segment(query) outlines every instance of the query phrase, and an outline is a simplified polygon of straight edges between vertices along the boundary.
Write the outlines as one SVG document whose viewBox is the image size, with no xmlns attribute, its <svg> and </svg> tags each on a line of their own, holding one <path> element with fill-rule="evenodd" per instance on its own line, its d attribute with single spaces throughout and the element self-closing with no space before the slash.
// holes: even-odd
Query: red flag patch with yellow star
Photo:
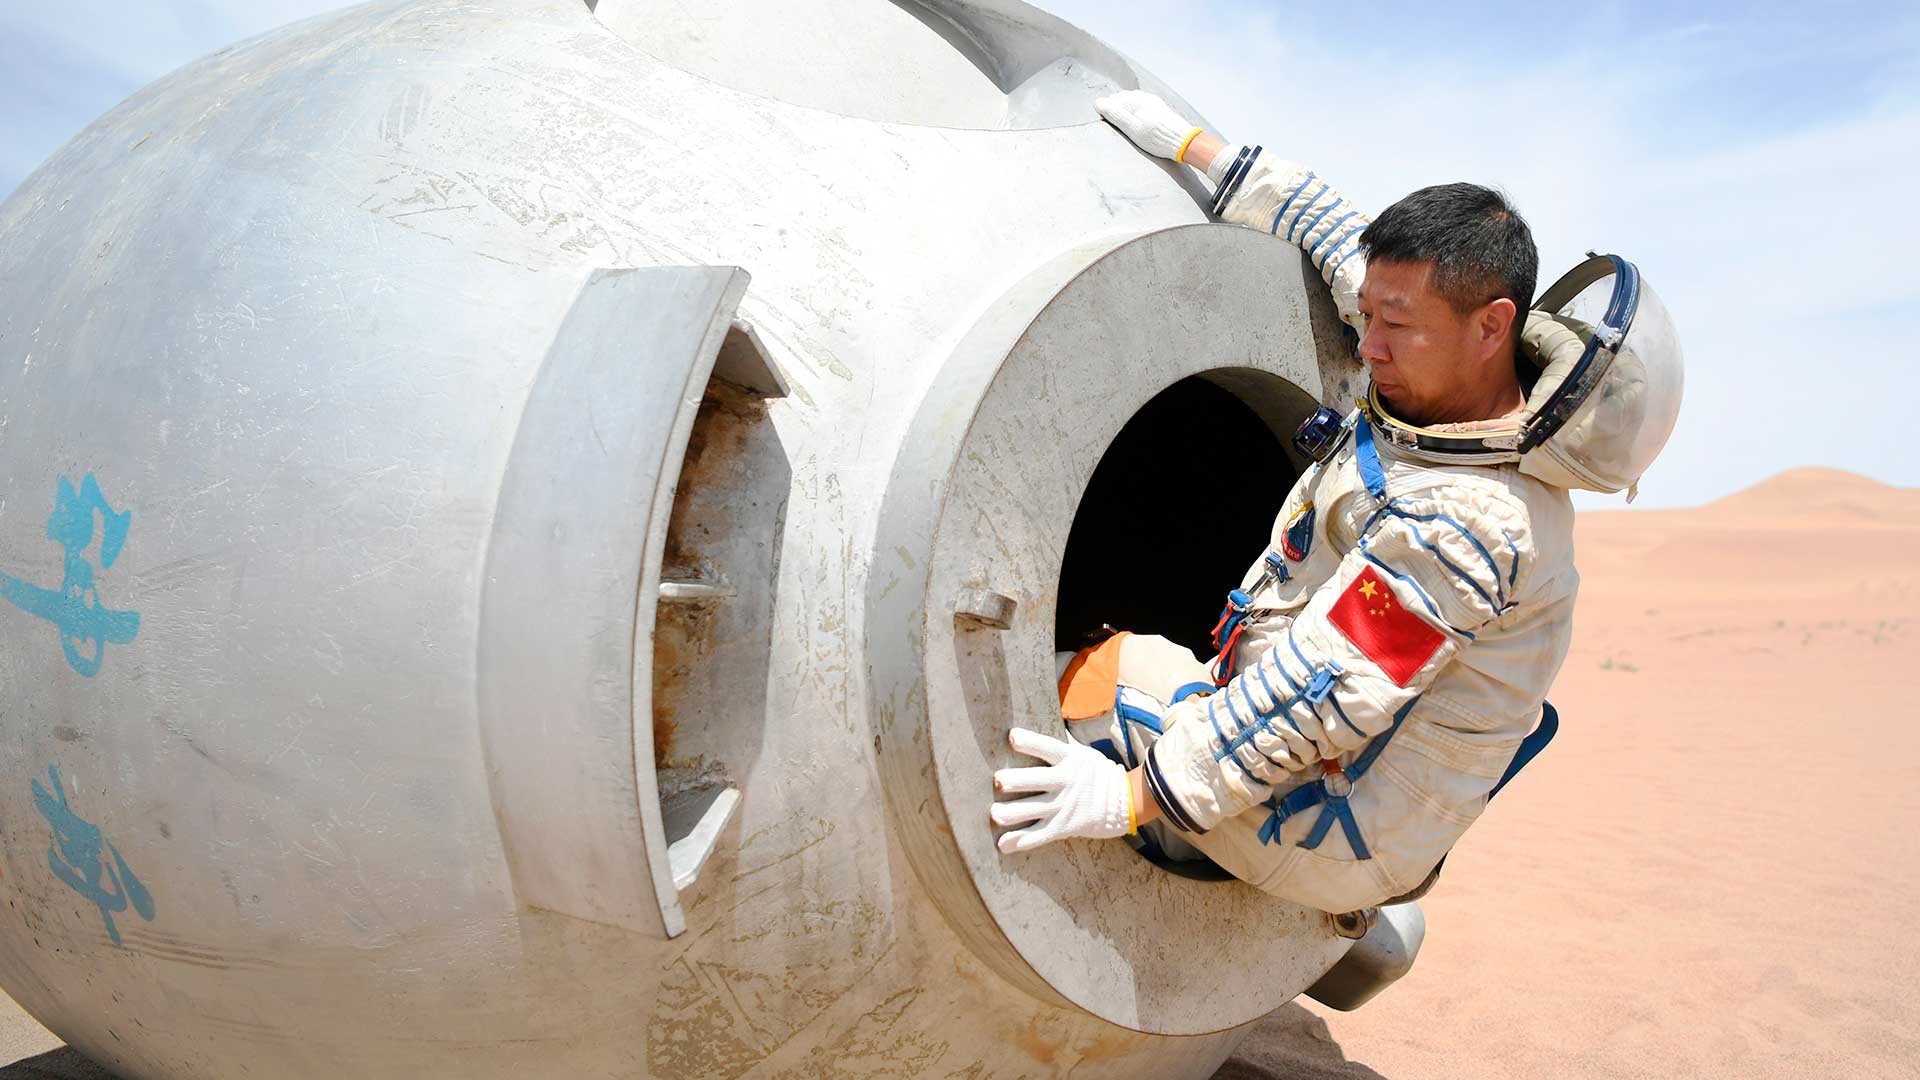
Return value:
<svg viewBox="0 0 1920 1080">
<path fill-rule="evenodd" d="M 1333 605 L 1328 620 L 1398 685 L 1404 687 L 1444 644 L 1445 636 L 1403 606 L 1373 567 L 1367 567 Z"/>
</svg>

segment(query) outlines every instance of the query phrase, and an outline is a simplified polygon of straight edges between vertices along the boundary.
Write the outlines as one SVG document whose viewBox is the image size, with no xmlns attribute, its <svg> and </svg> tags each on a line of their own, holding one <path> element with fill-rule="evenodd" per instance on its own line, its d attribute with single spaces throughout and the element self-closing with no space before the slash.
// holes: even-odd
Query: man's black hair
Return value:
<svg viewBox="0 0 1920 1080">
<path fill-rule="evenodd" d="M 1500 297 L 1511 299 L 1517 308 L 1515 336 L 1533 300 L 1538 268 L 1537 250 L 1527 223 L 1500 192 L 1472 183 L 1452 183 L 1421 188 L 1389 206 L 1361 234 L 1358 245 L 1369 262 L 1432 263 L 1432 286 L 1462 314 Z"/>
</svg>

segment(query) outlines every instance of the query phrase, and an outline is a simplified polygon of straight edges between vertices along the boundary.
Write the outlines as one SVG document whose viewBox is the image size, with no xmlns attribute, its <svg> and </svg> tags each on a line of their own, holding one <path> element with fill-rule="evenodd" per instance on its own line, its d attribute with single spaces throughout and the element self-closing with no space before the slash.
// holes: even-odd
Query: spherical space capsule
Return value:
<svg viewBox="0 0 1920 1080">
<path fill-rule="evenodd" d="M 1073 26 L 1012 0 L 735 0 L 718 8 L 640 0 L 383 0 L 293 26 L 209 57 L 145 89 L 75 138 L 0 207 L 0 888 L 0 986 L 59 1036 L 127 1078 L 652 1076 L 657 1078 L 1206 1076 L 1250 1023 L 1311 985 L 1346 949 L 1326 918 L 1240 884 L 1172 874 L 1119 842 L 1076 842 L 1002 858 L 986 813 L 1010 726 L 1055 724 L 1053 653 L 1104 621 L 1200 643 L 1300 467 L 1284 436 L 1322 400 L 1351 400 L 1360 376 L 1320 281 L 1285 242 L 1208 221 L 1196 178 L 1143 155 L 1096 117 L 1094 96 L 1158 82 Z"/>
</svg>

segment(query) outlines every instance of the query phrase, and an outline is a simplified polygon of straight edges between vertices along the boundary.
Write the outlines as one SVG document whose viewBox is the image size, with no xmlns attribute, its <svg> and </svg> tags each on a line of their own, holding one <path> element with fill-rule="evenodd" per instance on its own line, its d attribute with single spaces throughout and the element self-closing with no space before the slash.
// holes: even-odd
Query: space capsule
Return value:
<svg viewBox="0 0 1920 1080">
<path fill-rule="evenodd" d="M 1196 177 L 1141 154 L 1096 117 L 1093 98 L 1121 87 L 1173 91 L 1078 28 L 1014 0 L 831 0 L 683 5 L 651 0 L 377 0 L 221 51 L 153 84 L 84 130 L 0 207 L 0 987 L 69 1043 L 127 1078 L 648 1076 L 676 1080 L 808 1077 L 1206 1076 L 1251 1023 L 1317 981 L 1349 946 L 1326 918 L 1243 885 L 1170 872 L 1118 842 L 1062 844 L 1018 858 L 997 855 L 986 813 L 1009 727 L 1057 717 L 1052 655 L 1104 621 L 1199 642 L 1301 466 L 1285 437 L 1322 400 L 1351 400 L 1363 377 L 1317 275 L 1275 238 L 1210 222 Z M 1266 492 L 1240 521 L 1207 508 Z"/>
</svg>

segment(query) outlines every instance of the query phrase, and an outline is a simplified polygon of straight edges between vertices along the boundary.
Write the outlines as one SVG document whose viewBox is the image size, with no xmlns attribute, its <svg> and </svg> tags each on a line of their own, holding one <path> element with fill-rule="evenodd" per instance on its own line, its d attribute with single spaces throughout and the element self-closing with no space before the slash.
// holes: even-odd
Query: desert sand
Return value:
<svg viewBox="0 0 1920 1080">
<path fill-rule="evenodd" d="M 1920 810 L 1920 640 L 1920 490 L 1890 488 L 1848 473 L 1799 469 L 1703 508 L 1582 513 L 1577 535 L 1582 584 L 1573 649 L 1552 694 L 1564 722 L 1557 742 L 1502 794 L 1453 854 L 1425 906 L 1429 936 L 1412 974 L 1355 1014 L 1335 1013 L 1303 1000 L 1265 1020 L 1217 1078 L 1422 1077 L 1918 1077 L 1920 1066 Z M 0 998 L 0 1080 L 104 1077 Z"/>
</svg>

